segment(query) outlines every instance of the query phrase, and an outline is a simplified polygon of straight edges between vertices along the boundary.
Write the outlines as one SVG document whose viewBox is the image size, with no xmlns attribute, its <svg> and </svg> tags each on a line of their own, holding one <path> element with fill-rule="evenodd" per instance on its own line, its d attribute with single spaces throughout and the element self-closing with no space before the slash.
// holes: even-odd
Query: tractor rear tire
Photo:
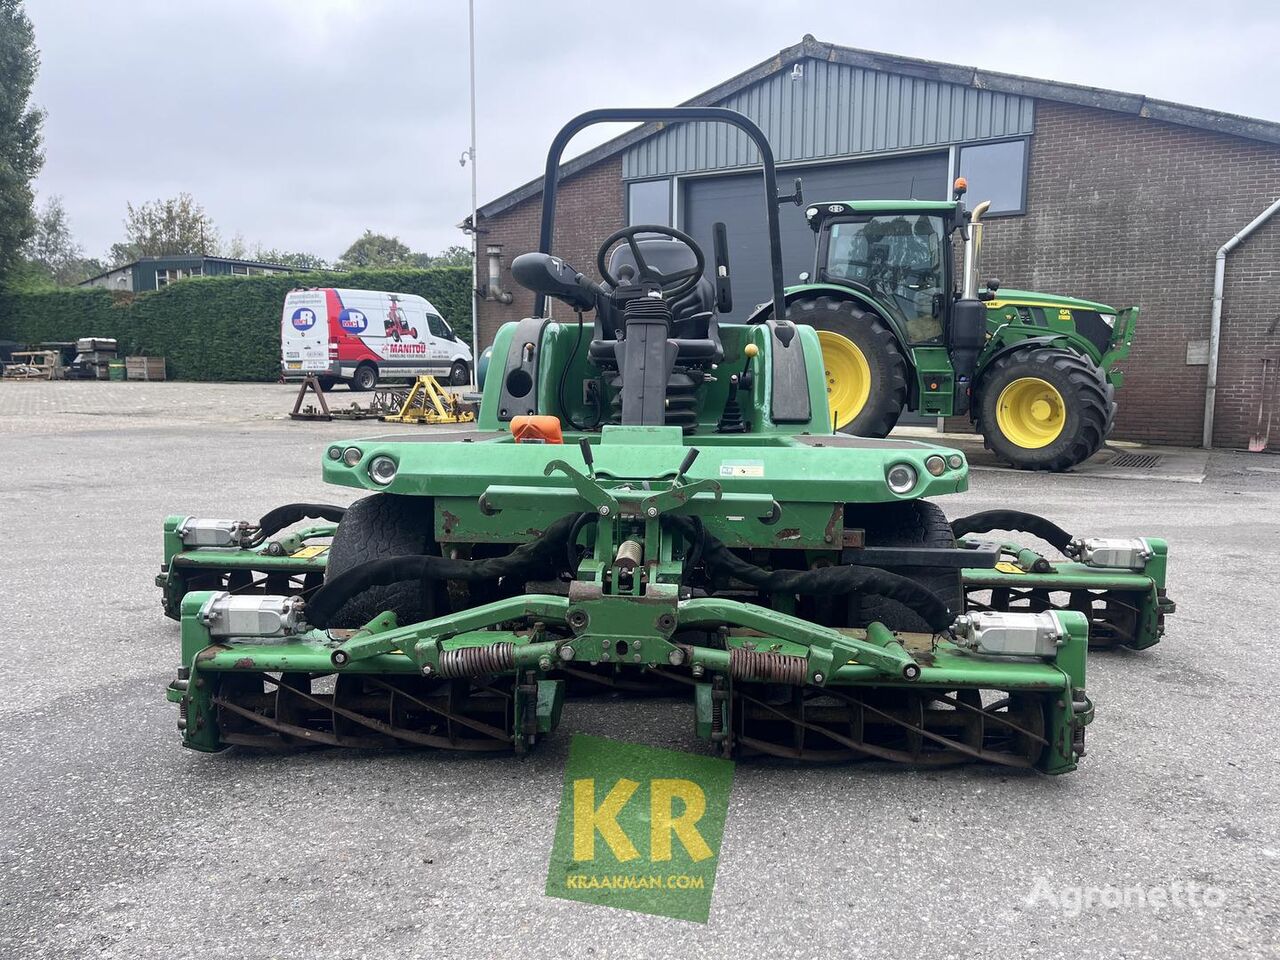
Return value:
<svg viewBox="0 0 1280 960">
<path fill-rule="evenodd" d="M 811 325 L 817 331 L 823 348 L 824 374 L 827 386 L 830 415 L 840 431 L 853 435 L 878 438 L 887 436 L 896 424 L 907 400 L 907 365 L 894 333 L 876 314 L 859 308 L 854 302 L 828 296 L 792 301 L 785 316 L 794 323 Z"/>
<path fill-rule="evenodd" d="M 924 499 L 883 503 L 845 505 L 845 526 L 864 529 L 866 546 L 891 546 L 955 548 L 955 539 L 948 519 L 936 504 Z M 896 601 L 878 596 L 851 598 L 849 605 L 850 626 L 863 627 L 873 621 L 879 621 L 892 630 L 931 633 L 930 627 L 918 614 Z M 964 601 L 960 567 L 904 566 L 884 568 L 891 572 L 915 581 L 937 595 L 956 616 L 962 612 Z"/>
<path fill-rule="evenodd" d="M 1115 396 L 1115 386 L 1110 381 L 1106 381 L 1105 386 L 1108 413 L 1106 422 L 1104 439 L 1109 438 L 1114 427 L 1115 419 L 1118 406 Z"/>
<path fill-rule="evenodd" d="M 1092 457 L 1103 445 L 1113 419 L 1114 399 L 1101 370 L 1088 358 L 1067 349 L 1042 349 L 1032 348 L 997 357 L 978 384 L 978 426 L 988 448 L 1014 468 L 1057 472 L 1069 469 Z"/>
<path fill-rule="evenodd" d="M 434 504 L 430 498 L 382 493 L 364 498 L 351 505 L 341 519 L 331 545 L 325 573 L 325 580 L 374 560 L 406 555 L 438 555 L 440 551 L 434 537 Z M 422 581 L 416 579 L 385 586 L 372 587 L 349 599 L 327 625 L 338 628 L 354 628 L 362 626 L 384 611 L 391 610 L 401 626 L 435 617 L 447 611 L 447 591 L 444 583 L 435 583 L 425 590 Z"/>
</svg>

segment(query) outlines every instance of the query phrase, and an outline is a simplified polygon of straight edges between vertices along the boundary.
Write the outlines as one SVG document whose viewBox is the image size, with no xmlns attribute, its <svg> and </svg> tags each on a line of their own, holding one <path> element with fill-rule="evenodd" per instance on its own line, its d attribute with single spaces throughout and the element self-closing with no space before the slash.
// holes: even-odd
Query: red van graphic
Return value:
<svg viewBox="0 0 1280 960">
<path fill-rule="evenodd" d="M 402 337 L 408 337 L 412 339 L 417 339 L 418 335 L 416 328 L 409 325 L 405 317 L 404 311 L 397 296 L 393 294 L 390 298 L 390 305 L 384 325 L 385 333 L 393 338 L 397 343 L 401 341 Z"/>
</svg>

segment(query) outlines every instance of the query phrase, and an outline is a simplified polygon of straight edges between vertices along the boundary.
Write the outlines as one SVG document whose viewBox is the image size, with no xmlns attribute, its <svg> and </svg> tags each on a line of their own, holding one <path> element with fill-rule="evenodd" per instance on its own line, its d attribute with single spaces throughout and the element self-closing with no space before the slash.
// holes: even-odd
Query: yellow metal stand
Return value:
<svg viewBox="0 0 1280 960">
<path fill-rule="evenodd" d="M 469 422 L 476 420 L 475 411 L 462 403 L 459 397 L 442 388 L 433 376 L 420 376 L 416 380 L 398 414 L 383 417 L 384 422 L 445 424 Z"/>
</svg>

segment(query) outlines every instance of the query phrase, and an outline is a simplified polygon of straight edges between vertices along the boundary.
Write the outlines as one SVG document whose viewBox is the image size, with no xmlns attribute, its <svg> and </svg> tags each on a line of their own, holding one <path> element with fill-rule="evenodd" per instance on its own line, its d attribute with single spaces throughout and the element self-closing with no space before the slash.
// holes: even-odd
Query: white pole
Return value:
<svg viewBox="0 0 1280 960">
<path fill-rule="evenodd" d="M 474 0 L 468 0 L 469 26 L 470 108 L 470 140 L 469 155 L 471 174 L 471 198 L 472 216 L 471 220 L 472 260 L 471 304 L 472 332 L 472 347 L 471 382 L 473 386 L 478 384 L 477 370 L 480 358 L 478 304 L 478 223 L 476 149 L 476 92 Z"/>
</svg>

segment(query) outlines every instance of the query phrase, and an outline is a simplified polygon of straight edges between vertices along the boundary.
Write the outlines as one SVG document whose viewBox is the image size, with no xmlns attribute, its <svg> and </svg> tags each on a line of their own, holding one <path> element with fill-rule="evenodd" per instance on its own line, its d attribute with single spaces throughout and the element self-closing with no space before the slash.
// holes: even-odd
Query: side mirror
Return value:
<svg viewBox="0 0 1280 960">
<path fill-rule="evenodd" d="M 566 262 L 549 254 L 530 252 L 518 256 L 511 262 L 511 272 L 516 281 L 531 291 L 555 297 L 567 303 L 576 310 L 585 311 L 596 307 L 596 292 L 593 284 Z"/>
<path fill-rule="evenodd" d="M 793 193 L 788 196 L 779 195 L 775 200 L 779 204 L 790 202 L 797 206 L 803 206 L 803 202 L 802 180 L 798 177 L 793 180 Z"/>
<path fill-rule="evenodd" d="M 713 234 L 716 310 L 722 314 L 729 314 L 733 308 L 727 244 L 727 228 L 723 222 L 715 222 L 713 226 Z"/>
</svg>

